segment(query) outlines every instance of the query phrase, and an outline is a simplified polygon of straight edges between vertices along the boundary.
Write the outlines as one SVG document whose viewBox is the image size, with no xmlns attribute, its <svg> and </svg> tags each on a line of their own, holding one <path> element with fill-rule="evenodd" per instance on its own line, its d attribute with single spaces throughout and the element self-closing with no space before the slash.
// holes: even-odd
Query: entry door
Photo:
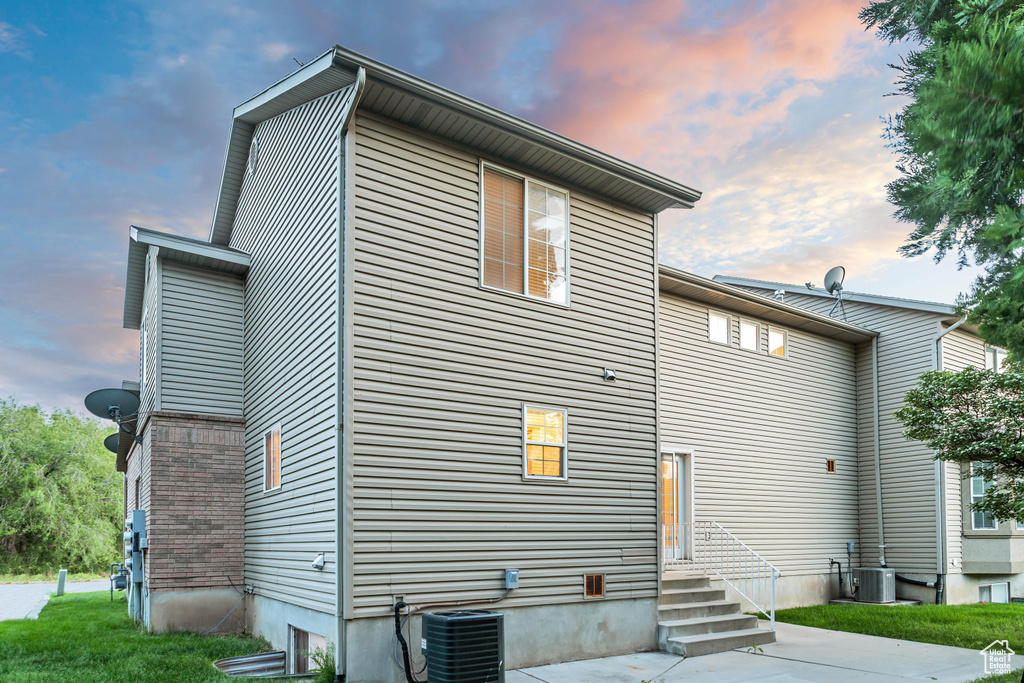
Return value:
<svg viewBox="0 0 1024 683">
<path fill-rule="evenodd" d="M 660 465 L 661 495 L 661 519 L 664 556 L 666 560 L 679 560 L 688 559 L 689 535 L 688 502 L 685 497 L 688 486 L 687 458 L 682 454 L 668 452 L 662 453 Z"/>
</svg>

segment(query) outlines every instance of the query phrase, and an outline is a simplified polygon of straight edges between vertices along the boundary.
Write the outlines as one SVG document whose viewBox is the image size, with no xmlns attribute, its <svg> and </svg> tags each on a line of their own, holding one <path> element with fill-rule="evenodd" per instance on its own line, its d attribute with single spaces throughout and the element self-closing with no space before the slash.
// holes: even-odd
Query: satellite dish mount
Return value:
<svg viewBox="0 0 1024 683">
<path fill-rule="evenodd" d="M 138 396 L 127 390 L 111 388 L 112 389 L 101 389 L 90 393 L 85 399 L 85 405 L 89 412 L 101 418 L 110 419 L 116 423 L 120 429 L 131 436 L 138 444 L 142 445 L 142 440 L 133 432 L 126 427 L 124 423 L 136 417 L 140 406 L 140 400 Z"/>
<path fill-rule="evenodd" d="M 845 278 L 845 268 L 842 266 L 835 266 L 826 273 L 824 280 L 824 287 L 829 294 L 836 297 L 836 301 L 828 313 L 828 317 L 836 317 L 837 312 L 844 322 L 847 319 L 843 297 L 843 282 Z"/>
</svg>

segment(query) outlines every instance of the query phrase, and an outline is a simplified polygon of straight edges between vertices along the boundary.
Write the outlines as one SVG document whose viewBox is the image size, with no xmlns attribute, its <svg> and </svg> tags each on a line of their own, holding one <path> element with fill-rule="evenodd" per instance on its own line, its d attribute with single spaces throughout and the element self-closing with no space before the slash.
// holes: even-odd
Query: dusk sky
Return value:
<svg viewBox="0 0 1024 683">
<path fill-rule="evenodd" d="M 886 46 L 857 22 L 860 1 L 827 0 L 731 1 L 394 1 L 318 3 L 287 1 L 128 3 L 6 2 L 0 5 L 0 396 L 80 412 L 86 392 L 137 377 L 138 332 L 121 329 L 128 228 L 131 224 L 207 239 L 233 107 L 336 43 L 527 119 L 705 192 L 694 211 L 668 211 L 660 217 L 662 262 L 704 275 L 730 274 L 794 282 L 819 281 L 830 266 L 844 264 L 851 290 L 951 302 L 975 275 L 924 257 L 908 261 L 896 254 L 911 226 L 895 223 L 883 186 L 897 176 L 894 157 L 881 138 L 883 117 L 903 105 L 892 96 L 894 72 L 888 68 L 908 46 Z"/>
</svg>

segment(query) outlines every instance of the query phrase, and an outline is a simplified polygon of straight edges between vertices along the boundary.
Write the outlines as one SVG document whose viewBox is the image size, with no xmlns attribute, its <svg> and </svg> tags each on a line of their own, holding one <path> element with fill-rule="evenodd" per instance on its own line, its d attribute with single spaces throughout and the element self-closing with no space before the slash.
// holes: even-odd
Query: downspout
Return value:
<svg viewBox="0 0 1024 683">
<path fill-rule="evenodd" d="M 335 490 L 336 494 L 335 533 L 336 648 L 336 670 L 339 680 L 344 680 L 347 660 L 346 646 L 344 590 L 351 577 L 344 576 L 346 564 L 342 559 L 345 555 L 347 517 L 343 518 L 347 503 L 345 471 L 349 453 L 346 444 L 348 434 L 346 418 L 351 399 L 351 375 L 345 371 L 347 361 L 351 362 L 346 353 L 347 321 L 351 312 L 348 299 L 351 293 L 346 285 L 346 278 L 351 276 L 346 258 L 351 258 L 347 245 L 347 238 L 350 227 L 345 221 L 350 207 L 346 207 L 346 188 L 348 184 L 346 145 L 346 133 L 354 117 L 356 109 L 365 92 L 366 75 L 364 67 L 359 67 L 349 107 L 345 113 L 338 135 L 338 169 L 337 226 L 335 251 L 336 265 L 336 297 L 335 364 L 336 368 L 335 387 L 336 428 L 335 433 Z"/>
<path fill-rule="evenodd" d="M 876 503 L 877 527 L 879 555 L 879 564 L 886 568 L 882 493 L 881 457 L 880 446 L 880 410 L 879 387 L 878 358 L 878 337 L 874 336 L 872 340 L 873 412 L 873 432 L 875 471 Z"/>
<path fill-rule="evenodd" d="M 947 532 L 946 478 L 944 463 L 935 459 L 936 502 L 937 518 L 936 538 L 937 546 L 937 577 L 935 583 L 936 596 L 935 600 L 936 604 L 942 604 L 944 588 L 944 577 L 948 561 Z M 941 370 L 943 366 L 942 357 L 942 340 L 944 336 L 955 330 L 967 321 L 967 313 L 954 324 L 938 333 L 934 338 L 933 369 L 937 371 Z"/>
</svg>

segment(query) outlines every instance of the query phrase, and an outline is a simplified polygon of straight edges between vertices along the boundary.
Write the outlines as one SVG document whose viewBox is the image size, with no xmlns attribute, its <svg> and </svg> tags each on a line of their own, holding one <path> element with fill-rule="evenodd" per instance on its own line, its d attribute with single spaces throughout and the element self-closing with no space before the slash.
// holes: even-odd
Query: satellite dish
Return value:
<svg viewBox="0 0 1024 683">
<path fill-rule="evenodd" d="M 118 450 L 119 440 L 119 432 L 110 435 L 104 439 L 104 446 L 110 451 L 116 454 Z"/>
<path fill-rule="evenodd" d="M 835 295 L 837 291 L 841 290 L 845 275 L 845 268 L 842 266 L 835 266 L 826 273 L 824 280 L 824 286 L 830 295 Z"/>
<path fill-rule="evenodd" d="M 140 398 L 131 392 L 121 389 L 110 388 L 93 391 L 84 399 L 87 410 L 98 417 L 115 421 L 135 415 L 140 407 Z"/>
</svg>

